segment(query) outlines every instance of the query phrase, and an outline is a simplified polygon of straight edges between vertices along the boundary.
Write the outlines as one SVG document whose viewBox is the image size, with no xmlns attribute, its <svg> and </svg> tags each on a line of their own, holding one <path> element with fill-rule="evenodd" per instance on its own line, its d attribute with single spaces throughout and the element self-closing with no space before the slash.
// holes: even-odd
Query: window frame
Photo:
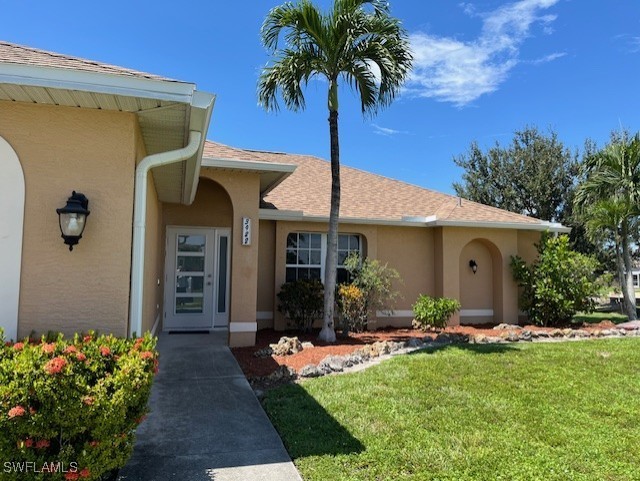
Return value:
<svg viewBox="0 0 640 481">
<path fill-rule="evenodd" d="M 287 269 L 294 269 L 315 268 L 320 267 L 320 281 L 324 282 L 326 268 L 327 238 L 327 234 L 322 232 L 306 231 L 301 230 L 288 232 L 285 238 L 285 282 L 287 282 Z M 287 253 L 290 248 L 288 245 L 288 237 L 293 234 L 320 235 L 320 265 L 314 264 L 292 264 L 287 261 Z M 354 236 L 358 237 L 358 251 L 361 258 L 363 255 L 363 241 L 364 237 L 362 234 L 350 232 L 339 232 L 338 236 Z M 344 269 L 344 265 L 342 264 L 337 265 L 337 269 Z M 348 248 L 348 252 L 353 252 L 355 251 Z M 298 279 L 297 273 L 295 278 Z"/>
</svg>

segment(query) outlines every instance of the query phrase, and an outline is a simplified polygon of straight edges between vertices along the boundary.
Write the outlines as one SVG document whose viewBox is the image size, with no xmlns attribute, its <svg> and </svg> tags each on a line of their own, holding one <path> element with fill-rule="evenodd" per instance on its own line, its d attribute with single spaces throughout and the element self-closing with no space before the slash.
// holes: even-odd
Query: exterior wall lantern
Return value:
<svg viewBox="0 0 640 481">
<path fill-rule="evenodd" d="M 478 266 L 475 260 L 473 259 L 472 258 L 469 262 L 469 266 L 473 272 L 474 276 L 476 274 Z"/>
<path fill-rule="evenodd" d="M 86 218 L 91 212 L 87 209 L 88 205 L 88 200 L 86 196 L 81 193 L 73 191 L 71 196 L 67 200 L 65 207 L 56 209 L 59 219 L 59 225 L 64 243 L 68 245 L 71 252 L 73 250 L 73 246 L 77 244 L 82 237 L 86 222 Z"/>
</svg>

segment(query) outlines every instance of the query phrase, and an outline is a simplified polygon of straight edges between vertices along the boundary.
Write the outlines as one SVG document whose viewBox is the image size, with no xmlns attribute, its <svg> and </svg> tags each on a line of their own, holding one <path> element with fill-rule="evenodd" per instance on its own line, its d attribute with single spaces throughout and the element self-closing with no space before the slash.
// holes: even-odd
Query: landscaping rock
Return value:
<svg viewBox="0 0 640 481">
<path fill-rule="evenodd" d="M 614 335 L 614 331 L 611 329 L 606 329 L 601 331 L 602 335 L 602 336 L 607 337 Z"/>
<path fill-rule="evenodd" d="M 273 350 L 273 355 L 280 356 L 284 356 L 288 355 L 295 354 L 303 350 L 302 344 L 297 337 L 282 337 L 277 344 L 270 344 L 269 347 Z"/>
<path fill-rule="evenodd" d="M 406 343 L 406 347 L 409 348 L 420 348 L 424 345 L 423 341 L 417 338 L 410 338 Z"/>
<path fill-rule="evenodd" d="M 346 358 L 342 356 L 326 356 L 320 363 L 318 367 L 321 371 L 326 372 L 342 372 L 346 366 Z"/>
<path fill-rule="evenodd" d="M 519 330 L 523 329 L 522 327 L 516 324 L 501 323 L 493 328 L 495 330 Z"/>
<path fill-rule="evenodd" d="M 253 356 L 259 358 L 264 358 L 269 357 L 273 354 L 273 350 L 270 346 L 263 348 L 258 350 L 253 353 Z"/>
<path fill-rule="evenodd" d="M 591 335 L 592 337 L 596 337 L 598 338 L 603 337 L 602 330 L 597 329 L 593 331 L 592 330 Z"/>
<path fill-rule="evenodd" d="M 310 342 L 303 342 L 301 343 L 303 350 L 306 349 L 314 348 L 315 346 Z"/>
<path fill-rule="evenodd" d="M 323 375 L 324 374 L 322 370 L 321 370 L 316 366 L 312 364 L 310 364 L 305 366 L 300 370 L 299 375 L 300 377 L 307 378 L 318 377 Z"/>
<path fill-rule="evenodd" d="M 486 336 L 483 334 L 475 334 L 470 338 L 469 342 L 475 344 L 482 344 L 486 342 Z"/>
<path fill-rule="evenodd" d="M 498 344 L 506 342 L 504 341 L 506 340 L 501 337 L 497 336 L 487 336 L 485 340 L 485 343 L 488 344 Z M 516 341 L 517 339 L 517 334 L 516 336 Z"/>
<path fill-rule="evenodd" d="M 570 330 L 570 331 L 566 336 L 566 337 L 571 339 L 584 338 L 588 338 L 590 335 L 588 331 L 580 329 L 575 329 L 577 330 Z"/>
<path fill-rule="evenodd" d="M 347 364 L 351 366 L 361 364 L 365 361 L 364 357 L 356 352 L 355 352 L 348 356 L 347 359 Z"/>
<path fill-rule="evenodd" d="M 292 380 L 296 378 L 296 371 L 292 368 L 287 366 L 281 365 L 273 372 L 268 376 L 267 375 L 267 380 L 272 383 L 277 383 L 283 381 L 287 381 Z"/>
<path fill-rule="evenodd" d="M 547 338 L 551 337 L 549 332 L 543 331 L 532 331 L 532 335 L 535 337 L 540 338 Z"/>
<path fill-rule="evenodd" d="M 553 338 L 558 338 L 566 336 L 562 329 L 554 329 L 548 334 Z"/>
<path fill-rule="evenodd" d="M 518 336 L 520 341 L 523 341 L 528 342 L 532 341 L 533 336 L 532 331 L 526 330 L 522 330 L 519 334 Z"/>
<path fill-rule="evenodd" d="M 434 342 L 443 343 L 465 343 L 469 342 L 469 335 L 460 333 L 440 333 L 435 338 Z"/>
</svg>

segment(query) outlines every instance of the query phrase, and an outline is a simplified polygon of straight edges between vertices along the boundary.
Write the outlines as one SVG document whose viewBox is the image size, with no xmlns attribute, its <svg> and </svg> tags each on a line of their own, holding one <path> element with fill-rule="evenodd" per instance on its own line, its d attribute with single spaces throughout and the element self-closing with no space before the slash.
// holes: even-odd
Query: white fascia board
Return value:
<svg viewBox="0 0 640 481">
<path fill-rule="evenodd" d="M 312 216 L 304 215 L 304 211 L 293 211 L 270 209 L 259 209 L 259 219 L 264 220 L 289 221 L 298 221 L 324 223 L 328 222 L 329 218 L 325 216 Z M 420 221 L 396 220 L 346 217 L 340 216 L 340 224 L 357 224 L 380 225 L 415 227 L 424 227 L 428 226 L 424 222 Z"/>
<path fill-rule="evenodd" d="M 145 98 L 183 103 L 191 103 L 195 88 L 194 84 L 185 82 L 153 79 L 114 74 L 83 71 L 50 67 L 0 63 L 0 83 L 42 87 L 48 88 L 80 91 Z"/>
<path fill-rule="evenodd" d="M 401 220 L 396 220 L 367 218 L 341 217 L 339 223 L 382 225 L 409 227 L 467 227 L 546 231 L 564 233 L 569 233 L 571 229 L 556 223 L 550 223 L 546 222 L 538 224 L 514 223 L 458 221 L 437 220 L 436 216 L 422 217 L 403 216 Z M 305 215 L 303 211 L 292 211 L 269 209 L 259 209 L 259 218 L 263 220 L 319 222 L 328 222 L 329 218 L 324 216 L 311 216 Z"/>
<path fill-rule="evenodd" d="M 522 230 L 545 231 L 561 233 L 567 233 L 571 232 L 571 228 L 566 227 L 558 223 L 545 222 L 535 223 L 501 222 L 494 222 L 443 220 L 437 220 L 427 225 L 431 227 L 458 227 L 481 228 L 510 229 Z"/>
<path fill-rule="evenodd" d="M 221 158 L 216 158 L 204 157 L 202 163 L 202 167 L 208 167 L 250 171 L 263 172 L 275 172 L 290 173 L 294 172 L 297 166 L 294 164 L 271 163 L 243 160 L 232 160 Z"/>
</svg>

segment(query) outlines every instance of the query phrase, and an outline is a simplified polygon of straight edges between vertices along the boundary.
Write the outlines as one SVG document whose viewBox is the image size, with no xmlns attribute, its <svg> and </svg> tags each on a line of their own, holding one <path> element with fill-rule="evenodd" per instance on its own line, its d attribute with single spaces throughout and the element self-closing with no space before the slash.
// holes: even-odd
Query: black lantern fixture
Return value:
<svg viewBox="0 0 640 481">
<path fill-rule="evenodd" d="M 476 274 L 478 266 L 475 260 L 473 259 L 472 258 L 469 262 L 469 266 L 473 272 L 474 276 Z"/>
<path fill-rule="evenodd" d="M 73 246 L 77 244 L 82 237 L 86 222 L 86 218 L 91 212 L 87 209 L 88 205 L 88 200 L 86 196 L 81 193 L 73 191 L 71 196 L 67 200 L 65 207 L 56 209 L 57 214 L 59 215 L 59 224 L 62 236 L 65 244 L 69 245 L 69 250 L 73 251 Z"/>
</svg>

